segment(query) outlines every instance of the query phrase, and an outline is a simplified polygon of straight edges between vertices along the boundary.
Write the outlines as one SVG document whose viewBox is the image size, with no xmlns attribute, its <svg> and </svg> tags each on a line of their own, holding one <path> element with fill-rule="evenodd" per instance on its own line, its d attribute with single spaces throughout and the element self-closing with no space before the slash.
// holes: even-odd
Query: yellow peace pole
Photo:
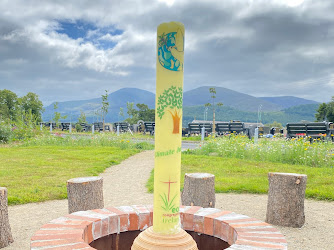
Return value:
<svg viewBox="0 0 334 250">
<path fill-rule="evenodd" d="M 182 129 L 183 76 L 184 48 L 184 28 L 183 24 L 175 22 L 159 24 L 157 31 L 157 54 L 156 77 L 156 97 L 155 130 L 155 154 L 154 187 L 153 225 L 138 235 L 131 248 L 133 250 L 141 250 L 145 249 L 152 250 L 168 249 L 187 250 L 194 250 L 198 249 L 196 243 L 192 237 L 180 227 L 180 216 L 179 212 L 180 192 L 181 145 Z"/>
<path fill-rule="evenodd" d="M 155 157 L 154 180 L 154 198 L 153 231 L 157 233 L 168 234 L 174 234 L 180 232 L 180 218 L 179 213 L 181 153 L 182 119 L 183 81 L 184 43 L 184 24 L 176 22 L 159 24 L 157 31 L 157 53 L 156 76 L 156 97 L 155 130 Z"/>
</svg>

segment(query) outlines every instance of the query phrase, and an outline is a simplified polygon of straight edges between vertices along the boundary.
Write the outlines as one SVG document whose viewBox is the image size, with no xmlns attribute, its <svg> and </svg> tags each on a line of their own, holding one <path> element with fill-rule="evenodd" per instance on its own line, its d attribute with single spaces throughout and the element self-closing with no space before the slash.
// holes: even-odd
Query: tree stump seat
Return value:
<svg viewBox="0 0 334 250">
<path fill-rule="evenodd" d="M 268 173 L 269 183 L 269 187 L 267 208 L 266 221 L 267 222 L 274 225 L 299 228 L 303 226 L 305 222 L 304 205 L 305 194 L 307 175 L 302 174 L 286 173 Z"/>
<path fill-rule="evenodd" d="M 181 195 L 182 205 L 189 206 L 198 206 L 206 208 L 211 207 L 215 207 L 215 176 L 211 174 L 207 173 L 185 173 L 184 187 L 183 191 Z"/>
<path fill-rule="evenodd" d="M 82 177 L 80 178 L 74 178 L 67 181 L 68 205 L 69 214 L 74 212 L 103 208 L 104 207 L 103 192 L 103 177 Z"/>
<path fill-rule="evenodd" d="M 8 217 L 8 201 L 7 194 L 8 196 L 7 188 L 4 187 L 0 187 L 0 248 L 3 248 L 7 246 L 11 243 L 14 242 L 12 235 Z"/>
</svg>

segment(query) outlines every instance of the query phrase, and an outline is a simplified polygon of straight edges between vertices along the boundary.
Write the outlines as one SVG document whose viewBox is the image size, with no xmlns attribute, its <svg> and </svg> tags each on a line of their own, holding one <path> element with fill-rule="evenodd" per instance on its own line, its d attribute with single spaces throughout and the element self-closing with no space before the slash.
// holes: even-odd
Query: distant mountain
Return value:
<svg viewBox="0 0 334 250">
<path fill-rule="evenodd" d="M 304 120 L 313 121 L 318 104 L 311 104 L 295 106 L 290 106 L 294 103 L 307 102 L 317 102 L 295 97 L 271 97 L 259 98 L 220 87 L 215 87 L 217 94 L 216 93 L 215 103 L 221 102 L 225 105 L 221 107 L 217 107 L 216 114 L 218 120 L 226 121 L 231 120 L 240 120 L 246 122 L 256 122 L 257 118 L 258 105 L 262 105 L 262 123 L 269 123 L 275 121 L 283 123 Z M 155 94 L 147 91 L 136 88 L 124 88 L 109 94 L 108 99 L 110 104 L 108 113 L 106 118 L 106 122 L 114 122 L 128 118 L 126 106 L 126 102 L 133 102 L 134 104 L 143 103 L 153 109 L 155 105 Z M 210 87 L 206 86 L 184 92 L 184 103 L 183 120 L 185 126 L 196 117 L 198 119 L 203 119 L 205 109 L 204 104 L 213 102 L 209 90 Z M 59 102 L 57 112 L 69 116 L 62 121 L 71 121 L 76 122 L 81 112 L 84 112 L 89 123 L 101 120 L 95 112 L 101 108 L 102 97 L 92 99 L 75 101 Z M 48 122 L 53 116 L 55 111 L 53 103 L 45 108 L 43 115 L 43 121 Z M 289 100 L 289 108 L 283 109 L 284 105 L 278 100 Z M 208 119 L 212 119 L 212 111 L 210 107 L 207 112 Z M 123 109 L 124 117 L 119 117 L 119 113 L 121 106 Z M 275 104 L 266 100 L 276 100 Z"/>
<path fill-rule="evenodd" d="M 283 111 L 265 112 L 261 112 L 261 117 L 260 121 L 264 124 L 271 123 L 276 121 L 285 125 L 290 122 L 299 122 L 303 120 L 309 121 L 311 122 L 315 120 L 315 114 L 319 104 L 309 104 L 305 105 L 301 105 L 282 110 Z M 222 121 L 239 120 L 245 122 L 257 122 L 258 116 L 258 112 L 251 112 L 238 110 L 234 108 L 226 106 L 222 106 L 216 110 L 216 121 Z M 183 127 L 187 127 L 187 124 L 195 119 L 200 120 L 204 120 L 205 107 L 202 105 L 200 106 L 194 106 L 184 107 L 183 114 Z M 210 106 L 207 112 L 207 120 L 212 120 L 212 110 Z"/>
<path fill-rule="evenodd" d="M 278 111 L 282 109 L 279 105 L 272 103 L 262 99 L 225 88 L 221 87 L 214 87 L 216 91 L 215 103 L 222 102 L 226 106 L 232 107 L 239 110 L 246 111 L 256 112 L 261 104 L 262 106 L 261 111 Z M 204 87 L 200 87 L 189 91 L 184 92 L 183 102 L 185 106 L 192 106 L 203 105 L 207 103 L 212 103 L 212 99 L 209 90 L 209 85 Z"/>
<path fill-rule="evenodd" d="M 117 121 L 124 118 L 119 117 L 119 113 L 121 106 L 124 110 L 123 111 L 126 119 L 127 118 L 126 109 L 126 102 L 132 102 L 136 105 L 138 103 L 143 103 L 149 106 L 149 108 L 154 108 L 155 104 L 155 94 L 149 91 L 143 90 L 136 88 L 123 88 L 112 93 L 108 95 L 109 109 L 106 119 L 107 122 Z M 92 122 L 97 121 L 98 117 L 95 113 L 102 105 L 102 98 L 94 98 L 94 99 L 74 101 L 59 102 L 57 112 L 59 112 L 63 115 L 68 115 L 67 119 L 62 121 L 77 121 L 80 114 L 82 110 L 86 115 L 88 122 Z M 43 121 L 49 121 L 55 112 L 54 107 L 54 103 L 53 103 L 45 108 L 45 112 L 43 114 Z"/>
<path fill-rule="evenodd" d="M 278 97 L 258 97 L 258 98 L 274 104 L 275 104 L 279 106 L 283 109 L 289 108 L 295 106 L 303 105 L 308 104 L 320 104 L 317 102 L 312 100 L 308 100 L 303 98 L 300 98 L 292 96 L 282 96 Z"/>
</svg>

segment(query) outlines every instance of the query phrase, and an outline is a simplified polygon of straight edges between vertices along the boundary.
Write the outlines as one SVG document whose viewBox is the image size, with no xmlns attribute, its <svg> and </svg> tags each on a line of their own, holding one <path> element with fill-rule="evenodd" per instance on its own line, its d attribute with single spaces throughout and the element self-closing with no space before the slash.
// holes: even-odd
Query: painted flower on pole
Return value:
<svg viewBox="0 0 334 250">
<path fill-rule="evenodd" d="M 181 87 L 179 87 L 171 86 L 171 87 L 164 91 L 158 98 L 158 103 L 157 112 L 160 119 L 164 116 L 166 110 L 169 112 L 173 119 L 173 134 L 178 134 L 179 132 L 180 123 L 182 107 L 182 103 L 183 91 Z"/>
</svg>

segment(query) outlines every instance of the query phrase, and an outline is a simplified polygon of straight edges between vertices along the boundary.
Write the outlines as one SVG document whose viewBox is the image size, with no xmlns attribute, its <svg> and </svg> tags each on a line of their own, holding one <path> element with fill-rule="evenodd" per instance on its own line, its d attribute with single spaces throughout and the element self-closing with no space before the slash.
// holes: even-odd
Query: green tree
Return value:
<svg viewBox="0 0 334 250">
<path fill-rule="evenodd" d="M 183 95 L 183 91 L 181 87 L 178 87 L 172 86 L 168 89 L 167 89 L 158 97 L 157 110 L 157 112 L 158 116 L 161 120 L 164 115 L 167 108 L 168 111 L 171 115 L 173 119 L 173 134 L 178 134 L 180 125 L 181 114 L 179 113 L 182 108 L 183 100 L 182 101 Z"/>
<path fill-rule="evenodd" d="M 122 122 L 124 119 L 124 111 L 123 107 L 120 107 L 119 116 L 120 117 L 122 117 Z M 119 120 L 120 120 L 120 119 L 119 118 Z"/>
<path fill-rule="evenodd" d="M 0 90 L 0 118 L 4 120 L 11 120 L 11 122 L 15 122 L 18 117 L 19 109 L 19 104 L 17 95 L 13 92 L 9 90 L 5 89 L 4 90 Z"/>
<path fill-rule="evenodd" d="M 319 104 L 319 106 L 317 110 L 317 113 L 315 115 L 316 121 L 320 122 L 321 121 L 325 121 L 327 116 L 327 104 L 325 103 L 321 103 L 323 104 Z"/>
<path fill-rule="evenodd" d="M 86 118 L 86 116 L 84 112 L 82 110 L 78 119 L 78 123 L 80 124 L 83 123 L 87 123 Z"/>
<path fill-rule="evenodd" d="M 38 95 L 34 93 L 30 92 L 28 94 L 20 98 L 19 99 L 20 104 L 22 109 L 25 114 L 27 114 L 30 112 L 37 122 L 41 122 L 42 120 L 42 112 L 44 111 L 43 106 L 43 104 L 39 99 Z"/>
<path fill-rule="evenodd" d="M 326 104 L 326 103 L 319 104 L 319 106 L 315 115 L 316 121 L 324 121 L 326 120 L 330 122 L 334 122 L 334 96 L 332 96 L 331 101 Z"/>
<path fill-rule="evenodd" d="M 136 122 L 140 119 L 138 119 L 138 112 L 134 107 L 134 103 L 132 102 L 127 102 L 127 111 L 128 117 L 125 121 L 131 124 L 138 123 Z"/>
<path fill-rule="evenodd" d="M 56 124 L 56 127 L 58 127 L 60 123 L 61 118 L 62 119 L 66 119 L 67 117 L 66 115 L 62 116 L 60 112 L 57 112 L 58 107 L 58 103 L 57 101 L 54 105 L 54 115 L 53 120 Z"/>
<path fill-rule="evenodd" d="M 77 132 L 82 132 L 83 130 L 82 126 L 80 125 L 83 123 L 87 123 L 86 118 L 86 114 L 82 111 L 80 111 L 80 116 L 78 117 L 78 121 L 75 126 L 75 128 Z"/>
<path fill-rule="evenodd" d="M 105 131 L 105 118 L 108 112 L 109 107 L 108 96 L 108 92 L 109 91 L 105 90 L 105 94 L 103 95 L 102 96 L 102 106 L 101 111 L 102 109 L 103 126 L 103 131 Z"/>
<path fill-rule="evenodd" d="M 149 107 L 145 104 L 136 104 L 136 106 L 138 109 L 137 114 L 138 112 L 138 120 L 149 121 L 155 121 L 155 110 L 153 109 L 149 109 Z"/>
<path fill-rule="evenodd" d="M 215 135 L 215 105 L 216 92 L 215 88 L 210 88 L 209 91 L 211 95 L 212 100 L 212 104 L 210 103 L 205 104 L 205 108 L 206 107 L 212 106 L 213 112 L 213 123 L 212 127 L 213 135 Z M 220 102 L 216 104 L 219 107 L 223 106 L 223 103 Z"/>
<path fill-rule="evenodd" d="M 326 110 L 326 116 L 328 121 L 330 122 L 334 122 L 334 95 L 331 100 L 327 105 Z"/>
</svg>

